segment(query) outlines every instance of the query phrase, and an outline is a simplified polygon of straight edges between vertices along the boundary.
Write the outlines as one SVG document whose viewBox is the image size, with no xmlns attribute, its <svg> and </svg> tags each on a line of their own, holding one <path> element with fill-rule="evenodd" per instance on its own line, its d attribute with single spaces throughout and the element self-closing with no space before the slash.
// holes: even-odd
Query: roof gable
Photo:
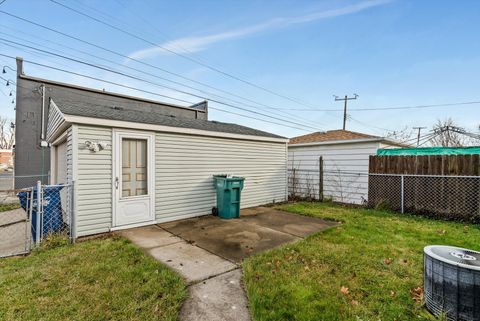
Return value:
<svg viewBox="0 0 480 321">
<path fill-rule="evenodd" d="M 289 143 L 290 145 L 311 143 L 324 142 L 334 141 L 351 140 L 379 139 L 382 137 L 367 134 L 350 131 L 344 130 L 331 130 L 324 132 L 316 132 L 305 135 L 295 137 L 291 138 Z"/>
</svg>

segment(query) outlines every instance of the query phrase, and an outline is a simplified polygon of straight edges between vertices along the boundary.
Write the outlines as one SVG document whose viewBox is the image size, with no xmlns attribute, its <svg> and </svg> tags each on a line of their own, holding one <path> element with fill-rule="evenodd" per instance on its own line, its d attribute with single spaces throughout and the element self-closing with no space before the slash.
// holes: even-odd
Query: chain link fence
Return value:
<svg viewBox="0 0 480 321">
<path fill-rule="evenodd" d="M 289 200 L 331 200 L 335 202 L 367 206 L 374 208 L 422 215 L 432 217 L 474 223 L 480 223 L 480 176 L 417 175 L 403 174 L 375 174 L 366 172 L 329 169 L 321 170 L 292 168 L 288 170 Z"/>
<path fill-rule="evenodd" d="M 480 223 L 480 176 L 413 175 L 389 174 L 369 174 L 369 182 L 368 205 L 372 207 L 422 215 L 432 217 L 474 223 Z"/>
<path fill-rule="evenodd" d="M 288 192 L 290 200 L 297 200 L 301 199 L 308 200 L 317 200 L 321 199 L 321 190 L 319 172 L 318 170 L 299 169 L 293 168 L 288 170 Z"/>
<path fill-rule="evenodd" d="M 63 236 L 72 240 L 73 216 L 73 184 L 67 185 L 43 185 L 39 180 L 36 186 L 14 189 L 2 189 L 0 203 L 0 257 L 3 257 L 28 253 L 33 247 L 39 244 L 44 240 L 53 236 Z M 1 182 L 7 178 L 0 176 L 0 183 L 4 187 L 11 183 Z M 12 176 L 10 180 L 17 179 Z"/>
<path fill-rule="evenodd" d="M 293 168 L 288 170 L 288 182 L 289 198 L 292 200 L 330 200 L 335 202 L 362 205 L 366 205 L 368 194 L 368 172 L 355 172 L 342 170 L 333 168 L 333 169 L 318 170 L 310 169 L 297 169 Z"/>
</svg>

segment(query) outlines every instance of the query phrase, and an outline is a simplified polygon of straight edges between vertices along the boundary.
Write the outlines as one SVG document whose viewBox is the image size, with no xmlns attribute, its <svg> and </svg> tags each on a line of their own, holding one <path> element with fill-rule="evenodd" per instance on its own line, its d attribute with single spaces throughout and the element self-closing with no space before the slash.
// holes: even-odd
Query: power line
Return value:
<svg viewBox="0 0 480 321">
<path fill-rule="evenodd" d="M 317 130 L 317 128 L 306 125 L 289 120 L 284 120 L 284 119 L 265 114 L 260 112 L 227 103 L 217 100 L 202 96 L 192 93 L 178 89 L 172 87 L 159 84 L 153 82 L 139 77 L 134 76 L 115 70 L 101 66 L 86 62 L 73 58 L 41 49 L 16 42 L 0 38 L 0 41 L 6 41 L 18 45 L 41 52 L 68 60 L 91 67 L 119 75 L 156 86 L 164 88 L 188 95 L 198 98 L 203 99 L 207 99 L 211 101 L 225 106 L 239 109 L 245 111 L 288 123 L 308 127 Z M 163 95 L 164 97 L 172 99 L 173 98 L 169 96 Z"/>
<path fill-rule="evenodd" d="M 475 101 L 460 102 L 448 103 L 436 104 L 424 105 L 408 106 L 386 107 L 364 108 L 358 108 L 349 110 L 352 112 L 361 111 L 389 110 L 398 110 L 411 109 L 432 108 L 441 107 L 456 106 L 467 105 L 480 104 L 480 100 L 473 100 Z M 339 112 L 344 111 L 341 109 L 287 109 L 294 111 L 303 111 L 324 112 Z"/>
<path fill-rule="evenodd" d="M 226 110 L 219 108 L 212 107 L 210 106 L 209 108 L 225 113 L 230 114 L 232 114 L 246 118 L 260 121 L 275 124 L 282 126 L 286 126 L 285 125 L 274 122 L 272 122 L 258 118 L 238 113 Z M 83 94 L 79 92 L 66 88 L 62 89 L 65 90 L 69 92 L 69 94 L 77 95 L 78 96 L 88 98 L 92 98 L 92 96 L 91 95 Z M 95 97 L 96 100 L 101 100 L 110 102 L 118 104 L 118 100 L 110 99 L 103 97 Z M 16 86 L 27 90 L 31 90 L 32 89 L 18 84 L 14 81 L 8 79 L 9 83 L 16 85 Z M 8 80 L 0 76 L 0 79 L 6 81 Z M 301 130 L 303 129 L 301 128 L 296 128 Z M 291 128 L 295 128 L 297 127 L 293 127 Z"/>
<path fill-rule="evenodd" d="M 348 119 L 353 120 L 355 122 L 367 127 L 374 128 L 382 131 L 393 132 L 393 130 L 368 124 L 352 117 L 351 115 L 348 115 Z"/>
<path fill-rule="evenodd" d="M 153 95 L 175 100 L 181 101 L 189 104 L 193 104 L 193 102 L 188 101 L 161 94 L 138 88 L 131 86 L 125 85 L 118 83 L 79 73 L 70 71 L 40 63 L 29 60 L 23 60 L 28 63 L 29 63 L 46 68 L 63 72 L 90 79 L 106 83 L 125 88 Z M 257 120 L 274 124 L 281 126 L 288 127 L 305 131 L 309 132 L 304 128 L 292 126 L 280 123 L 257 118 L 245 115 L 224 110 L 217 107 L 209 107 L 209 108 L 226 112 L 252 119 L 256 119 Z M 15 59 L 14 57 L 6 55 L 0 53 L 0 56 Z M 266 117 L 270 116 L 259 113 Z M 16 83 L 14 82 L 9 80 L 10 83 Z M 279 119 L 282 121 L 287 122 L 287 121 Z"/>
<path fill-rule="evenodd" d="M 67 73 L 86 78 L 118 86 L 123 87 L 129 89 L 141 91 L 150 94 L 186 103 L 193 104 L 193 102 L 157 93 L 136 88 L 131 86 L 120 84 L 110 81 L 91 76 L 86 75 L 75 72 L 44 64 L 36 62 L 29 60 L 23 60 L 26 62 L 39 66 L 62 72 Z M 0 53 L 0 55 L 9 58 L 15 59 L 14 57 L 6 55 Z M 9 82 L 14 83 L 14 82 L 9 80 Z"/>
<path fill-rule="evenodd" d="M 428 142 L 432 140 L 441 134 L 442 133 L 434 133 L 428 138 L 424 138 L 424 139 L 421 143 L 417 144 L 417 147 L 421 147 L 422 146 Z"/>
<path fill-rule="evenodd" d="M 158 27 L 140 14 L 135 12 L 119 0 L 114 1 L 135 17 L 145 24 L 148 25 L 149 29 L 154 29 L 155 33 L 150 32 L 149 30 L 141 29 L 142 31 L 147 33 L 154 37 L 158 36 L 160 34 L 165 41 L 170 47 L 174 47 L 182 51 L 191 55 L 196 55 L 197 59 L 204 62 L 209 63 L 208 60 L 203 59 L 199 57 L 196 53 L 186 48 L 179 43 L 172 41 L 172 38 L 168 36 L 165 32 Z M 138 25 L 124 21 L 106 13 L 96 8 L 94 8 L 83 3 L 81 5 L 88 8 L 93 11 L 117 21 L 124 25 L 128 26 L 135 29 Z M 243 75 L 240 71 L 235 72 L 241 77 L 248 78 L 248 76 Z M 74 0 L 79 4 L 82 2 L 79 0 Z M 149 5 L 149 3 L 145 2 L 144 5 Z M 134 6 L 137 8 L 139 6 Z"/>
<path fill-rule="evenodd" d="M 108 59 L 91 54 L 87 52 L 56 43 L 46 39 L 44 40 L 66 48 L 80 52 L 84 54 L 110 63 L 131 70 L 156 78 L 200 92 L 205 94 L 210 95 L 242 105 L 251 107 L 258 108 L 258 106 L 249 104 L 236 100 L 223 96 L 219 95 L 178 82 L 167 78 L 161 77 L 151 73 L 135 68 L 118 63 Z M 35 45 L 55 51 L 55 53 L 50 52 L 49 54 L 55 55 L 59 52 L 68 55 L 68 54 L 61 50 L 52 48 L 32 41 L 27 40 L 17 36 L 12 36 L 6 33 L 0 31 L 0 33 L 12 37 L 17 38 L 28 43 L 31 43 Z M 289 113 L 280 111 L 283 115 L 278 115 L 283 117 L 286 115 L 304 123 L 314 125 L 308 127 L 312 128 L 317 129 L 316 124 L 312 124 L 314 123 L 301 118 Z M 12 41 L 6 39 L 0 38 L 4 41 L 19 44 L 17 45 L 28 47 L 28 46 L 23 44 Z M 256 104 L 262 105 L 269 109 L 277 110 L 276 108 L 266 105 L 259 103 Z M 78 60 L 82 59 L 77 56 L 73 55 Z M 30 47 L 36 50 L 39 48 Z"/>
<path fill-rule="evenodd" d="M 160 48 L 166 51 L 190 61 L 209 69 L 230 78 L 241 82 L 271 94 L 288 100 L 304 106 L 311 107 L 298 99 L 294 98 L 275 92 L 274 91 L 254 83 L 231 74 L 227 72 L 223 71 L 218 68 L 186 55 L 175 51 L 167 47 L 156 44 L 156 43 L 116 26 L 96 18 L 92 16 L 74 8 L 70 7 L 55 0 L 49 0 L 54 3 L 78 14 L 86 17 L 99 23 L 107 26 L 113 29 L 130 36 L 134 38 L 142 41 L 155 47 Z"/>
<path fill-rule="evenodd" d="M 130 12 L 130 14 L 136 17 L 155 30 L 155 32 L 161 34 L 166 41 L 170 41 L 169 37 L 159 28 L 148 20 L 143 17 L 139 14 L 134 12 L 131 10 L 120 1 L 119 0 L 115 0 L 115 3 L 116 2 L 126 10 Z M 179 44 L 175 43 L 173 45 L 178 48 L 190 54 L 192 54 L 192 52 Z M 127 24 L 116 17 L 112 17 L 112 18 L 125 24 Z M 100 13 L 102 13 L 100 10 L 91 8 L 94 10 Z M 105 13 L 104 13 L 102 14 L 109 15 Z"/>
<path fill-rule="evenodd" d="M 423 141 L 424 139 L 428 139 L 436 135 L 433 131 L 429 131 L 428 133 L 422 136 L 421 135 L 420 141 Z M 417 137 L 412 137 L 405 140 L 400 142 L 400 143 L 405 144 L 409 144 L 413 143 L 417 141 Z"/>
<path fill-rule="evenodd" d="M 197 80 L 192 79 L 171 71 L 165 69 L 142 61 L 128 56 L 102 46 L 96 44 L 68 34 L 49 27 L 22 17 L 0 10 L 0 13 L 2 13 L 16 19 L 33 25 L 55 33 L 74 40 L 102 50 L 115 55 L 143 65 L 166 73 L 180 78 L 224 93 L 249 101 L 256 103 L 256 102 L 250 99 L 241 96 L 204 83 Z M 258 104 L 274 109 L 281 110 L 280 108 L 275 108 L 264 104 L 258 103 Z"/>
<path fill-rule="evenodd" d="M 305 130 L 301 128 L 293 127 L 278 123 L 246 115 L 230 111 L 219 108 L 209 106 L 211 107 L 208 108 L 212 109 L 225 113 L 229 114 L 233 114 L 242 117 L 259 121 L 264 122 L 275 124 L 277 125 L 289 127 L 301 130 Z M 88 98 L 92 98 L 92 96 L 91 96 L 67 89 L 63 89 L 69 91 L 70 94 L 73 94 L 79 96 Z M 102 97 L 97 97 L 94 99 L 101 99 L 99 100 L 109 101 L 113 103 L 118 103 L 118 100 L 115 100 Z M 13 80 L 9 80 L 8 79 L 9 83 L 16 85 L 18 87 L 29 90 L 32 89 L 18 84 L 14 81 Z M 0 76 L 0 79 L 6 81 L 8 80 Z M 193 102 L 189 102 L 192 103 L 193 105 Z"/>
</svg>

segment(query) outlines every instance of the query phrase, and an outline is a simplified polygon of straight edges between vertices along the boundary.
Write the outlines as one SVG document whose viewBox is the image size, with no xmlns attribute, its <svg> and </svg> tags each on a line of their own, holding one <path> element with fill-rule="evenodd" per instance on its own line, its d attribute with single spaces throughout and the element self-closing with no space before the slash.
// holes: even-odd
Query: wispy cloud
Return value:
<svg viewBox="0 0 480 321">
<path fill-rule="evenodd" d="M 174 51 L 198 52 L 207 49 L 209 45 L 232 39 L 244 37 L 258 33 L 288 27 L 294 25 L 302 24 L 330 18 L 338 17 L 355 13 L 374 7 L 380 6 L 390 2 L 393 0 L 370 0 L 339 8 L 315 12 L 300 16 L 292 17 L 278 17 L 249 27 L 232 30 L 211 35 L 191 37 L 185 37 L 166 42 L 158 45 L 133 52 L 128 57 L 138 59 L 150 58 L 160 54 L 169 54 L 169 50 Z"/>
</svg>

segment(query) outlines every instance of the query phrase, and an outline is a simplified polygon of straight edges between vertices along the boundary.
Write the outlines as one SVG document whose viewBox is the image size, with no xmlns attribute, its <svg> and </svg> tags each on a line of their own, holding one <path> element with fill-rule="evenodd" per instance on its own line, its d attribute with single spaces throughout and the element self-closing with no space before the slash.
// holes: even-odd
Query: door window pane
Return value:
<svg viewBox="0 0 480 321">
<path fill-rule="evenodd" d="M 122 138 L 122 197 L 136 196 L 148 194 L 147 151 L 147 140 L 141 139 Z"/>
</svg>

